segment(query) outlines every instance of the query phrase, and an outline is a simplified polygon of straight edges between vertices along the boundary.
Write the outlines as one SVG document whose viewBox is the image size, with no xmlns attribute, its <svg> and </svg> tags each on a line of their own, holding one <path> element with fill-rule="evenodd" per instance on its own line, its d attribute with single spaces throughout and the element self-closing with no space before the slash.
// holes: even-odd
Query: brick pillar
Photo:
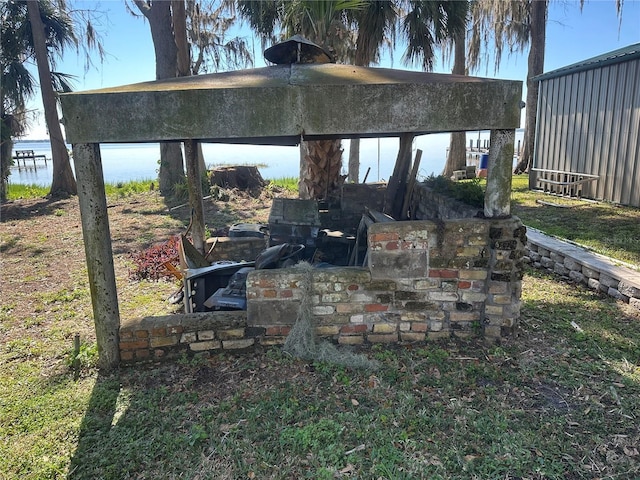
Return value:
<svg viewBox="0 0 640 480">
<path fill-rule="evenodd" d="M 508 219 L 492 221 L 489 231 L 490 244 L 489 269 L 486 287 L 487 292 L 484 315 L 484 337 L 490 343 L 495 343 L 502 337 L 509 336 L 517 325 L 520 314 L 523 267 L 523 258 L 526 247 L 526 230 L 521 221 L 516 217 Z"/>
</svg>

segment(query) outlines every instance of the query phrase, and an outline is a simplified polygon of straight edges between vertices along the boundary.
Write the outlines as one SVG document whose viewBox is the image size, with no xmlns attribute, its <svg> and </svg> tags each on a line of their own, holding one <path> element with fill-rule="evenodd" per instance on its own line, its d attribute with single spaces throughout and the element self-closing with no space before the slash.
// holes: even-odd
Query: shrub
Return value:
<svg viewBox="0 0 640 480">
<path fill-rule="evenodd" d="M 455 199 L 472 206 L 482 208 L 484 205 L 484 191 L 481 180 L 477 178 L 455 182 L 448 178 L 443 176 L 434 176 L 432 175 L 424 180 L 424 184 L 435 192 Z"/>
</svg>

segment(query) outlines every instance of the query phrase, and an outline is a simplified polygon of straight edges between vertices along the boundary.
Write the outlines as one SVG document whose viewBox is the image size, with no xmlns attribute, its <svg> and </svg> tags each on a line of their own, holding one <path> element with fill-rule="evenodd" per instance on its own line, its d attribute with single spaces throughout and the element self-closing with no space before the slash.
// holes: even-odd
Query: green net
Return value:
<svg viewBox="0 0 640 480">
<path fill-rule="evenodd" d="M 372 369 L 377 368 L 377 363 L 364 355 L 355 353 L 345 348 L 339 348 L 335 345 L 327 341 L 320 341 L 316 338 L 313 314 L 313 268 L 308 262 L 301 262 L 294 266 L 302 272 L 302 279 L 300 283 L 301 297 L 298 315 L 295 323 L 286 339 L 283 349 L 286 353 L 301 359 L 335 364 L 353 368 Z"/>
</svg>

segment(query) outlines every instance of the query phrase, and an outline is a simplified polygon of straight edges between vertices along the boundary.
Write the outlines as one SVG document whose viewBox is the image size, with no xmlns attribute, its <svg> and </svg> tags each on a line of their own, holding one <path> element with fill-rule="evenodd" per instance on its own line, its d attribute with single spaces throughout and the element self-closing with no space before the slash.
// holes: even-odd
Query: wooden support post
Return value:
<svg viewBox="0 0 640 480">
<path fill-rule="evenodd" d="M 388 183 L 385 201 L 384 212 L 398 219 L 401 214 L 402 206 L 406 189 L 408 176 L 411 165 L 411 148 L 413 140 L 415 136 L 413 133 L 404 133 L 400 135 L 398 158 L 397 158 L 393 173 Z"/>
<path fill-rule="evenodd" d="M 510 207 L 512 176 L 513 154 L 514 150 L 515 130 L 492 130 L 491 133 L 488 168 L 487 169 L 487 182 L 484 205 L 484 213 L 486 217 L 506 217 L 510 215 Z"/>
<path fill-rule="evenodd" d="M 111 239 L 109 227 L 103 173 L 99 144 L 73 144 L 73 155 L 78 188 L 78 195 L 88 275 L 99 356 L 99 367 L 107 370 L 117 367 L 119 363 L 119 336 L 120 320 Z"/>
<path fill-rule="evenodd" d="M 191 210 L 191 223 L 192 241 L 195 248 L 202 254 L 204 254 L 205 233 L 204 214 L 202 186 L 202 180 L 199 166 L 197 142 L 194 140 L 184 140 L 185 150 L 187 177 L 187 181 L 189 197 L 189 202 Z"/>
</svg>

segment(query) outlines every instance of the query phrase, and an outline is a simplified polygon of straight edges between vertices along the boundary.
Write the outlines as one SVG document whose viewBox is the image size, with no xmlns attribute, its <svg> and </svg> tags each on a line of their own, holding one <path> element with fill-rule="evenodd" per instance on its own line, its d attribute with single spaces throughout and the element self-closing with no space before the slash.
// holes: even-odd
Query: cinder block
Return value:
<svg viewBox="0 0 640 480">
<path fill-rule="evenodd" d="M 627 283 L 623 280 L 619 282 L 618 287 L 619 292 L 628 297 L 631 297 L 640 298 L 640 289 L 633 286 Z"/>
<path fill-rule="evenodd" d="M 426 337 L 426 333 L 408 332 L 402 332 L 401 331 L 400 336 L 401 341 L 406 342 L 420 342 L 424 341 Z"/>
<path fill-rule="evenodd" d="M 178 344 L 180 337 L 177 335 L 171 335 L 173 336 L 161 337 L 152 337 L 150 340 L 150 345 L 152 348 L 170 346 Z"/>
<path fill-rule="evenodd" d="M 221 345 L 219 341 L 215 341 L 210 341 L 196 342 L 189 344 L 190 350 L 195 351 L 215 350 L 220 349 Z"/>
<path fill-rule="evenodd" d="M 245 349 L 255 345 L 255 341 L 254 337 L 249 339 L 226 340 L 222 342 L 223 349 L 228 350 Z"/>
</svg>

